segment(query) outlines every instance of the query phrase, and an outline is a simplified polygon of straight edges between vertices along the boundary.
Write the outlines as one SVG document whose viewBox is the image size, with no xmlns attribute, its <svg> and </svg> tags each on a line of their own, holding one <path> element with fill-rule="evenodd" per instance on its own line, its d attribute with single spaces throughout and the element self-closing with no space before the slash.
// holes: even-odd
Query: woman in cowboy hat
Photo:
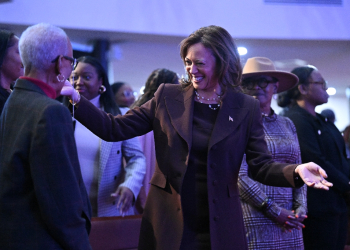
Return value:
<svg viewBox="0 0 350 250">
<path fill-rule="evenodd" d="M 306 216 L 306 186 L 299 188 L 288 188 L 267 186 L 253 180 L 248 175 L 248 166 L 244 158 L 240 171 L 238 183 L 241 197 L 241 202 L 249 249 L 303 249 L 303 240 L 301 228 L 303 227 L 302 221 Z M 274 64 L 270 59 L 262 57 L 249 58 L 243 70 L 243 76 L 242 87 L 244 92 L 259 100 L 266 141 L 274 160 L 279 162 L 294 163 L 301 163 L 299 144 L 294 124 L 287 118 L 276 115 L 271 106 L 271 101 L 273 95 L 291 88 L 297 84 L 298 78 L 293 74 L 286 72 L 276 70 Z"/>
</svg>

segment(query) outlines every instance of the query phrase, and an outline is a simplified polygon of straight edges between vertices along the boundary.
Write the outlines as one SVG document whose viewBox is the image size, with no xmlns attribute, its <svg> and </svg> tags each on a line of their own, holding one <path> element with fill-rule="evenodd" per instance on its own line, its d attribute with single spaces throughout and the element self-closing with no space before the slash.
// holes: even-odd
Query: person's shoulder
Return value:
<svg viewBox="0 0 350 250">
<path fill-rule="evenodd" d="M 289 117 L 278 115 L 276 115 L 277 119 L 278 122 L 280 123 L 284 123 L 288 126 L 294 128 L 295 126 L 293 122 Z"/>
<path fill-rule="evenodd" d="M 287 117 L 291 119 L 292 121 L 297 120 L 305 119 L 308 115 L 307 111 L 306 111 L 302 108 L 296 105 L 295 106 L 289 107 L 283 114 L 284 117 Z"/>
<path fill-rule="evenodd" d="M 227 92 L 227 96 L 225 99 L 230 103 L 235 106 L 237 106 L 237 105 L 243 108 L 245 108 L 257 105 L 258 101 L 253 97 L 238 91 L 236 91 L 233 89 L 228 89 Z"/>
<path fill-rule="evenodd" d="M 181 84 L 174 84 L 168 83 L 164 83 L 163 86 L 164 86 L 164 90 L 171 91 L 181 91 L 183 88 Z"/>
<path fill-rule="evenodd" d="M 295 126 L 298 131 L 298 133 L 302 133 L 303 132 L 307 133 L 308 129 L 310 129 L 315 126 L 313 121 L 314 119 L 312 115 L 302 108 L 298 106 L 294 106 L 290 108 L 282 115 L 286 117 L 287 117 L 291 120 L 293 125 Z"/>
<path fill-rule="evenodd" d="M 292 122 L 290 118 L 289 117 L 276 114 L 277 120 L 289 123 L 290 122 Z"/>
<path fill-rule="evenodd" d="M 163 96 L 171 97 L 175 97 L 177 96 L 184 91 L 186 91 L 181 84 L 174 84 L 164 83 L 160 85 L 157 91 L 157 92 L 161 92 Z"/>
<path fill-rule="evenodd" d="M 55 116 L 60 116 L 71 117 L 70 112 L 68 109 L 68 108 L 58 101 L 50 98 L 43 98 L 42 101 L 43 111 L 46 115 Z"/>
<path fill-rule="evenodd" d="M 239 98 L 240 98 L 245 101 L 250 102 L 255 102 L 256 100 L 255 98 L 249 95 L 245 94 L 241 92 L 234 92 L 234 95 Z"/>
</svg>

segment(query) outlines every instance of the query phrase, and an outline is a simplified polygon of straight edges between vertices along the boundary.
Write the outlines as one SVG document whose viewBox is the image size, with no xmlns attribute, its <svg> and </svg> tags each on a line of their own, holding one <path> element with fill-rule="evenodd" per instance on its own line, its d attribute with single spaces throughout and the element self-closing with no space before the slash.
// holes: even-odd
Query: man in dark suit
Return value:
<svg viewBox="0 0 350 250">
<path fill-rule="evenodd" d="M 90 226 L 91 209 L 82 178 L 73 133 L 72 119 L 68 109 L 54 99 L 59 95 L 64 83 L 71 73 L 75 61 L 72 57 L 72 49 L 69 39 L 63 30 L 48 24 L 38 24 L 28 28 L 22 35 L 19 43 L 20 53 L 25 69 L 25 76 L 17 80 L 13 91 L 6 103 L 0 119 L 0 249 L 91 249 L 88 237 Z"/>
</svg>

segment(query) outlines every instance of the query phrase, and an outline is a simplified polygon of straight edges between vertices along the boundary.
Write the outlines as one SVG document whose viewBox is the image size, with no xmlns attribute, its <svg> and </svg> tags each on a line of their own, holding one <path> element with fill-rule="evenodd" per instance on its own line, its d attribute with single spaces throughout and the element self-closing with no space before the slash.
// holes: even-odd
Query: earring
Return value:
<svg viewBox="0 0 350 250">
<path fill-rule="evenodd" d="M 106 91 L 106 87 L 103 85 L 102 84 L 99 88 L 99 93 L 101 94 L 105 92 Z"/>
<path fill-rule="evenodd" d="M 65 80 L 64 76 L 60 74 L 57 75 L 57 80 L 60 82 L 64 82 Z M 61 80 L 60 78 L 61 76 Z"/>
</svg>

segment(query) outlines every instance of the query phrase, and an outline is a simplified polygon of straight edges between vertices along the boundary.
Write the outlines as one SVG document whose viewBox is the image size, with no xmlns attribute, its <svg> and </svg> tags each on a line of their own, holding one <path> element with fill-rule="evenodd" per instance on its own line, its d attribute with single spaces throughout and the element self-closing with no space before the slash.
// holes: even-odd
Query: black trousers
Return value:
<svg viewBox="0 0 350 250">
<path fill-rule="evenodd" d="M 348 219 L 347 212 L 341 214 L 337 215 L 327 215 L 316 217 L 309 215 L 308 214 L 308 218 L 304 221 L 305 228 L 303 230 L 303 235 L 305 250 L 343 250 L 346 242 L 347 234 L 347 223 Z"/>
</svg>

